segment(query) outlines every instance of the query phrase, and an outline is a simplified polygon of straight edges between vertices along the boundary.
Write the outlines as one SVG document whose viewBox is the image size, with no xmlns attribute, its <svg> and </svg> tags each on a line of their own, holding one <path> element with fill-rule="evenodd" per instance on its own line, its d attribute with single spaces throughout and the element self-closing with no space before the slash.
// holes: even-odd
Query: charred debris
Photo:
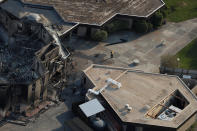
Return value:
<svg viewBox="0 0 197 131">
<path fill-rule="evenodd" d="M 71 58 L 67 56 L 71 55 L 68 51 L 61 43 L 58 37 L 53 30 L 49 27 L 45 28 L 42 24 L 28 18 L 18 19 L 6 12 L 2 10 L 0 12 L 0 120 L 2 120 L 0 125 L 4 125 L 1 123 L 9 122 L 24 125 L 28 122 L 29 119 L 39 113 L 40 111 L 45 109 L 53 103 L 58 103 L 61 92 L 66 85 L 66 81 L 69 74 L 68 70 L 72 72 L 73 68 Z"/>
</svg>

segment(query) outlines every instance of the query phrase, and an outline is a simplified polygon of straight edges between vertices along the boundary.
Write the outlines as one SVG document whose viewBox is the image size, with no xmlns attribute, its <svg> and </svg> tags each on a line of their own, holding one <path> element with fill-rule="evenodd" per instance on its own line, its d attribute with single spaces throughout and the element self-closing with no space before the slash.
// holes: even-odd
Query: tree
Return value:
<svg viewBox="0 0 197 131">
<path fill-rule="evenodd" d="M 107 31 L 103 30 L 97 30 L 96 32 L 91 35 L 91 38 L 96 41 L 103 41 L 107 39 L 108 38 L 108 34 Z"/>
<path fill-rule="evenodd" d="M 134 28 L 136 32 L 140 33 L 144 33 L 148 32 L 149 29 L 148 26 L 147 22 L 144 20 L 140 20 L 142 21 L 139 20 L 137 21 L 135 21 L 134 24 Z"/>
<path fill-rule="evenodd" d="M 148 32 L 152 31 L 153 29 L 153 27 L 152 23 L 147 23 L 148 27 Z"/>
<path fill-rule="evenodd" d="M 108 32 L 108 33 L 112 33 L 117 31 L 124 30 L 129 28 L 129 22 L 125 20 L 115 20 L 113 21 L 105 26 L 105 27 Z"/>
<path fill-rule="evenodd" d="M 158 27 L 162 25 L 163 21 L 163 17 L 162 12 L 161 14 L 159 10 L 158 12 L 156 12 L 152 19 L 152 23 L 154 27 Z"/>
</svg>

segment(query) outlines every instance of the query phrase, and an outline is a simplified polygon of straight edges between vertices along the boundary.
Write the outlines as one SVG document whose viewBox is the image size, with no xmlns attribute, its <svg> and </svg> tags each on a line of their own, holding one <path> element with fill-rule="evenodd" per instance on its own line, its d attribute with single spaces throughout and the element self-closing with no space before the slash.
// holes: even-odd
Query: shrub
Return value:
<svg viewBox="0 0 197 131">
<path fill-rule="evenodd" d="M 116 32 L 115 31 L 115 26 L 113 22 L 108 24 L 105 26 L 105 27 L 108 33 Z"/>
<path fill-rule="evenodd" d="M 96 32 L 92 34 L 91 38 L 96 41 L 103 41 L 107 39 L 108 37 L 108 35 L 107 31 L 103 30 L 97 30 Z"/>
<path fill-rule="evenodd" d="M 144 33 L 148 32 L 149 28 L 147 27 L 149 26 L 146 21 L 142 20 L 144 21 L 136 21 L 134 22 L 134 26 L 133 27 L 136 32 L 140 33 Z M 151 27 L 151 26 L 150 25 L 150 27 Z"/>
<path fill-rule="evenodd" d="M 124 20 L 115 20 L 105 26 L 106 30 L 110 33 L 116 32 L 117 31 L 124 30 L 129 28 L 129 22 Z"/>
<path fill-rule="evenodd" d="M 161 12 L 164 18 L 166 18 L 168 15 L 168 11 L 165 9 L 161 9 Z"/>
<path fill-rule="evenodd" d="M 153 29 L 153 27 L 152 23 L 147 23 L 148 27 L 148 32 L 152 31 Z"/>
<path fill-rule="evenodd" d="M 176 56 L 166 55 L 165 55 L 161 57 L 160 65 L 166 67 L 174 68 L 178 67 L 178 64 Z"/>
<path fill-rule="evenodd" d="M 156 12 L 152 19 L 152 23 L 154 27 L 158 27 L 162 25 L 163 21 L 163 17 L 162 13 L 158 12 Z"/>
</svg>

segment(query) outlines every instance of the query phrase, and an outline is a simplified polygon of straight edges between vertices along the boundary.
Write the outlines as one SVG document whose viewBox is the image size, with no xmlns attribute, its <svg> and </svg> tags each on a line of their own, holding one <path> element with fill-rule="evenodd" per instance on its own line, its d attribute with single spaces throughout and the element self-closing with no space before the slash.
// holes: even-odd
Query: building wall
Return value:
<svg viewBox="0 0 197 131">
<path fill-rule="evenodd" d="M 10 96 L 8 96 L 10 92 L 9 91 L 10 87 L 9 86 L 5 87 L 4 85 L 4 87 L 0 86 L 0 109 L 4 109 L 7 105 L 9 102 L 8 101 L 8 97 Z M 0 113 L 0 115 L 1 115 L 1 114 Z"/>
<path fill-rule="evenodd" d="M 176 129 L 172 128 L 162 127 L 147 125 L 139 124 L 135 124 L 129 123 L 131 124 L 126 124 L 127 126 L 126 131 L 176 131 Z"/>
<path fill-rule="evenodd" d="M 7 31 L 10 36 L 17 32 L 18 30 L 18 23 L 16 19 L 11 18 L 10 14 L 9 16 L 7 12 L 1 9 L 0 10 L 0 22 L 4 27 Z"/>
<path fill-rule="evenodd" d="M 49 72 L 48 72 L 44 74 L 45 75 L 35 81 L 26 88 L 28 88 L 27 97 L 27 101 L 29 104 L 34 103 L 36 106 L 40 101 L 40 97 L 42 100 L 46 100 L 47 98 L 47 86 L 49 82 Z"/>
<path fill-rule="evenodd" d="M 53 39 L 49 32 L 48 32 L 42 24 L 34 22 L 35 21 L 25 21 L 24 24 L 28 24 L 30 29 L 29 30 L 27 26 L 26 29 L 27 30 L 28 30 L 32 32 L 33 33 L 37 33 L 37 37 L 41 40 L 46 44 L 50 43 Z"/>
<path fill-rule="evenodd" d="M 5 11 L 1 9 L 0 10 L 0 22 L 5 28 L 8 32 L 10 36 L 11 36 L 16 33 L 24 33 L 24 34 L 29 32 L 30 30 L 33 33 L 37 33 L 38 38 L 42 40 L 45 44 L 47 44 L 53 40 L 51 35 L 49 33 L 44 27 L 43 25 L 32 21 L 23 21 L 19 19 L 16 18 L 10 14 Z M 23 27 L 20 27 L 21 26 Z"/>
<path fill-rule="evenodd" d="M 91 36 L 97 31 L 101 29 L 95 28 L 91 28 L 91 33 L 90 31 Z"/>
<path fill-rule="evenodd" d="M 46 87 L 43 91 L 43 100 L 46 100 L 47 98 L 47 92 L 48 92 Z"/>
<path fill-rule="evenodd" d="M 27 100 L 28 103 L 31 103 L 33 99 L 32 90 L 33 87 L 31 83 L 28 87 L 28 91 Z"/>
<path fill-rule="evenodd" d="M 192 90 L 192 91 L 197 97 L 197 86 L 195 86 Z"/>
<path fill-rule="evenodd" d="M 185 122 L 181 127 L 176 130 L 179 131 L 185 131 L 190 127 L 191 127 L 192 124 L 196 121 L 196 117 L 197 115 L 195 114 L 191 117 L 190 118 L 190 119 Z"/>
<path fill-rule="evenodd" d="M 132 29 L 133 25 L 133 19 L 129 18 L 121 17 L 117 17 L 114 19 L 123 21 L 128 22 L 128 29 Z"/>
<path fill-rule="evenodd" d="M 42 89 L 41 83 L 41 79 L 38 79 L 35 83 L 36 87 L 35 88 L 35 100 L 39 100 L 40 99 L 41 87 Z"/>
<path fill-rule="evenodd" d="M 87 34 L 87 27 L 83 26 L 79 26 L 77 30 L 77 35 L 81 37 L 85 37 Z"/>
<path fill-rule="evenodd" d="M 52 37 L 46 29 L 42 26 L 40 33 L 38 35 L 39 38 L 46 44 L 50 43 L 53 39 Z"/>
<path fill-rule="evenodd" d="M 84 74 L 83 73 L 82 81 L 81 82 L 83 83 L 81 83 L 86 90 L 94 88 L 95 86 L 89 78 Z"/>
</svg>

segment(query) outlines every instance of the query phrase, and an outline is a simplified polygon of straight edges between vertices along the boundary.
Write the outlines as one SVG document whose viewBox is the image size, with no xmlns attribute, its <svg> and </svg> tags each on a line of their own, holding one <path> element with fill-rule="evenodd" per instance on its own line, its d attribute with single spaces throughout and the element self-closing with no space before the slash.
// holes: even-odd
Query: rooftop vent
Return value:
<svg viewBox="0 0 197 131">
<path fill-rule="evenodd" d="M 126 110 L 127 108 L 128 112 L 131 112 L 132 108 L 132 106 L 131 108 L 129 104 L 126 104 L 125 107 Z"/>
<path fill-rule="evenodd" d="M 98 95 L 103 91 L 111 84 L 116 85 L 118 89 L 120 89 L 122 85 L 120 85 L 122 84 L 110 78 L 109 77 L 106 81 L 107 84 L 102 88 L 100 90 L 96 91 L 92 89 L 87 90 L 89 91 L 87 92 L 92 93 L 95 95 Z"/>
<path fill-rule="evenodd" d="M 117 86 L 118 88 L 119 89 L 120 89 L 122 85 L 120 85 L 122 84 L 110 78 L 108 78 L 107 81 L 106 81 L 108 85 L 113 84 Z"/>
</svg>

